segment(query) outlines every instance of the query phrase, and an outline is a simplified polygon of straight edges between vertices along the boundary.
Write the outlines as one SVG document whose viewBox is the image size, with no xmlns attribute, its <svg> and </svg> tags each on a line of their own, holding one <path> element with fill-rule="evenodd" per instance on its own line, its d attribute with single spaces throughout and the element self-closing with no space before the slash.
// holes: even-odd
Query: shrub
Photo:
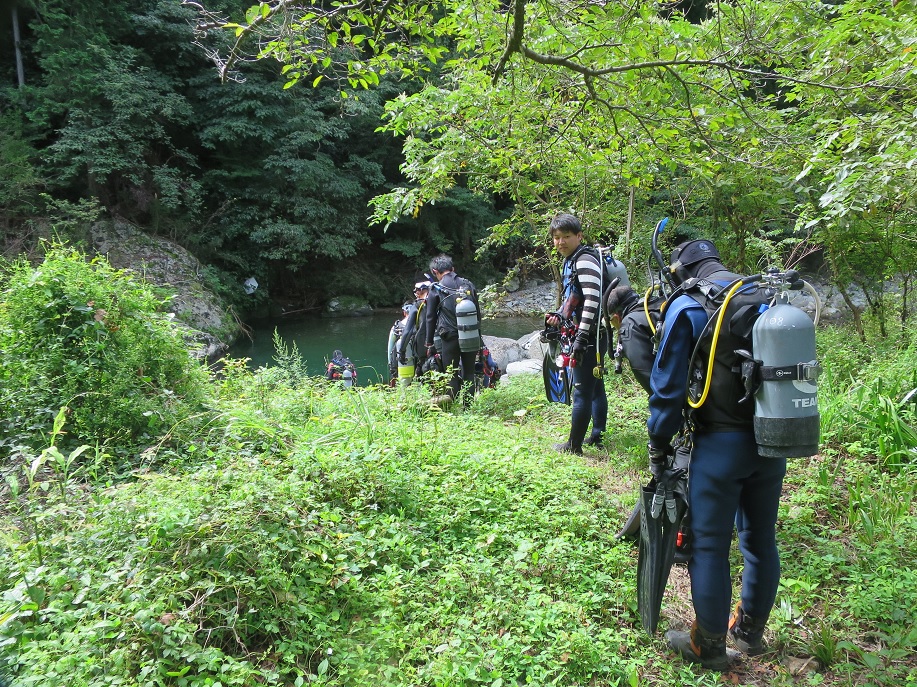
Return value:
<svg viewBox="0 0 917 687">
<path fill-rule="evenodd" d="M 190 357 L 185 344 L 167 316 L 161 313 L 162 300 L 156 297 L 150 287 L 117 270 L 100 258 L 89 260 L 76 251 L 62 246 L 51 246 L 38 267 L 23 261 L 12 264 L 6 273 L 0 311 L 0 347 L 5 352 L 0 364 L 0 425 L 7 442 L 35 446 L 49 434 L 55 416 L 62 407 L 68 408 L 66 425 L 70 440 L 87 443 L 104 442 L 133 442 L 146 435 L 158 435 L 199 408 L 207 385 L 206 371 Z"/>
</svg>

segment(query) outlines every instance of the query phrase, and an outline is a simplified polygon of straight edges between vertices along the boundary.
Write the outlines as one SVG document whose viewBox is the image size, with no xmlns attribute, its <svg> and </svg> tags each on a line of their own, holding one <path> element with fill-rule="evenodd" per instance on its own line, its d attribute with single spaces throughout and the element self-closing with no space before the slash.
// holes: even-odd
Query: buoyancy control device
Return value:
<svg viewBox="0 0 917 687">
<path fill-rule="evenodd" d="M 437 330 L 435 334 L 442 338 L 454 338 L 453 334 L 457 332 L 460 352 L 478 352 L 481 347 L 478 312 L 474 286 L 470 281 L 462 277 L 455 276 L 451 287 L 441 281 L 432 286 L 440 295 Z M 440 350 L 439 344 L 436 349 Z"/>
<path fill-rule="evenodd" d="M 569 260 L 571 282 L 577 278 L 576 260 L 579 255 L 584 252 L 594 257 L 602 267 L 602 282 L 603 298 L 607 289 L 614 283 L 614 286 L 632 286 L 626 268 L 622 262 L 614 258 L 610 248 L 604 247 L 597 244 L 594 246 L 584 245 L 574 253 Z"/>
<path fill-rule="evenodd" d="M 622 262 L 614 258 L 610 249 L 600 249 L 600 254 L 603 259 L 605 271 L 603 280 L 606 288 L 610 286 L 616 279 L 620 280 L 614 284 L 617 286 L 632 286 L 626 268 Z"/>
<path fill-rule="evenodd" d="M 820 305 L 816 291 L 793 270 L 782 272 L 773 270 L 766 273 L 737 279 L 725 286 L 705 286 L 703 296 L 695 295 L 690 287 L 686 291 L 708 311 L 708 323 L 692 357 L 692 381 L 696 383 L 689 392 L 689 405 L 696 413 L 710 395 L 715 395 L 719 406 L 738 395 L 738 405 L 754 402 L 753 425 L 760 456 L 786 458 L 812 456 L 818 451 L 820 419 L 817 404 L 817 381 L 820 371 L 815 352 L 815 331 Z M 815 321 L 804 311 L 790 302 L 789 293 L 805 288 L 815 299 Z M 712 379 L 716 373 L 723 374 L 723 362 L 732 374 L 740 376 L 740 387 L 733 381 Z M 728 347 L 737 346 L 732 350 L 721 350 L 717 359 L 717 347 L 721 340 Z M 698 360 L 698 351 L 703 351 L 704 360 Z"/>
</svg>

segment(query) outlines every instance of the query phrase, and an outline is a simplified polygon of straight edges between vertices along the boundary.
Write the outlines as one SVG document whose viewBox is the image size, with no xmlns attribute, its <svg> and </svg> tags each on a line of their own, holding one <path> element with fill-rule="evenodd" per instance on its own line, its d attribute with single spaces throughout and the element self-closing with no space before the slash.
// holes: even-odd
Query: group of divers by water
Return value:
<svg viewBox="0 0 917 687">
<path fill-rule="evenodd" d="M 743 402 L 754 406 L 754 430 L 760 456 L 784 457 L 813 454 L 818 444 L 818 413 L 814 395 L 819 368 L 815 360 L 814 329 L 821 308 L 817 292 L 793 270 L 773 271 L 736 278 L 728 285 L 716 286 L 698 279 L 672 278 L 678 265 L 666 263 L 656 244 L 667 221 L 661 220 L 654 230 L 649 269 L 652 284 L 642 296 L 632 288 L 626 271 L 605 247 L 590 247 L 600 264 L 600 303 L 593 351 L 603 350 L 602 332 L 610 332 L 612 345 L 607 346 L 617 373 L 626 359 L 638 382 L 651 395 L 650 379 L 665 323 L 666 308 L 680 296 L 690 295 L 706 310 L 707 320 L 690 359 L 694 387 L 687 391 L 688 406 L 696 410 L 707 400 L 713 375 L 730 376 L 729 384 L 742 386 Z M 387 351 L 390 385 L 409 384 L 434 371 L 460 376 L 464 390 L 495 385 L 502 373 L 479 334 L 480 313 L 475 292 L 450 292 L 430 277 L 414 283 L 414 301 L 407 303 L 389 333 Z M 688 479 L 692 448 L 690 442 L 675 442 L 665 470 L 656 470 L 617 536 L 638 541 L 638 611 L 645 630 L 654 634 L 660 617 L 662 595 L 673 563 L 691 560 L 691 540 Z M 575 405 L 574 369 L 583 343 L 577 341 L 577 324 L 562 307 L 560 312 L 546 314 L 541 339 L 545 350 L 542 368 L 546 398 L 552 401 Z M 451 297 L 448 316 L 463 353 L 461 369 L 443 369 L 441 339 L 428 333 L 427 301 L 434 288 L 444 297 L 433 299 L 438 309 Z M 356 367 L 339 351 L 334 352 L 325 376 L 349 386 L 356 383 Z M 793 304 L 789 294 L 804 291 L 815 300 L 815 319 Z M 680 652 L 707 667 L 725 666 L 725 654 L 709 661 L 692 649 Z M 592 375 L 598 378 L 605 373 L 601 353 Z M 740 340 L 747 341 L 746 348 L 724 351 Z M 570 287 L 566 271 L 564 289 Z M 722 358 L 731 360 L 724 369 Z M 747 323 L 745 334 L 737 333 Z"/>
<path fill-rule="evenodd" d="M 414 299 L 403 304 L 400 318 L 396 319 L 389 331 L 386 352 L 388 384 L 405 386 L 415 382 L 431 380 L 438 374 L 440 379 L 448 372 L 443 361 L 441 336 L 435 333 L 433 337 L 434 346 L 431 350 L 426 344 L 427 321 L 426 302 L 434 283 L 427 274 L 426 278 L 415 283 L 413 290 Z M 455 375 L 468 382 L 468 391 L 473 394 L 483 388 L 492 388 L 505 372 L 499 366 L 478 332 L 477 310 L 467 320 L 474 320 L 473 329 L 466 329 L 468 336 L 459 336 L 462 341 L 475 341 L 476 355 L 471 375 L 463 368 L 467 358 L 460 359 Z M 357 366 L 340 350 L 335 350 L 326 365 L 325 378 L 348 387 L 356 385 L 358 381 Z M 457 327 L 469 327 L 463 312 L 463 303 L 471 304 L 476 302 L 476 293 L 474 299 L 460 297 L 453 309 L 459 312 L 452 316 L 459 320 Z M 436 397 L 440 400 L 452 400 L 449 395 Z"/>
</svg>

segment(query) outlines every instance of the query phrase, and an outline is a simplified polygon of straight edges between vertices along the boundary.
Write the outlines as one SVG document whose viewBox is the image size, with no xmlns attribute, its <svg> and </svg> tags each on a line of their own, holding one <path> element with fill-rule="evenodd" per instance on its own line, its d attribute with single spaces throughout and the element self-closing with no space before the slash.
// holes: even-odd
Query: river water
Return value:
<svg viewBox="0 0 917 687">
<path fill-rule="evenodd" d="M 339 349 L 357 365 L 359 385 L 364 385 L 388 382 L 387 350 L 389 333 L 398 312 L 362 317 L 326 318 L 307 318 L 291 320 L 257 322 L 252 324 L 253 340 L 243 337 L 230 348 L 229 355 L 236 358 L 248 358 L 252 367 L 270 366 L 274 364 L 274 351 L 273 336 L 275 330 L 289 348 L 294 344 L 306 362 L 308 371 L 317 375 L 324 375 L 325 365 L 335 349 Z M 544 327 L 542 317 L 509 317 L 486 320 L 482 323 L 482 335 L 516 339 Z"/>
</svg>

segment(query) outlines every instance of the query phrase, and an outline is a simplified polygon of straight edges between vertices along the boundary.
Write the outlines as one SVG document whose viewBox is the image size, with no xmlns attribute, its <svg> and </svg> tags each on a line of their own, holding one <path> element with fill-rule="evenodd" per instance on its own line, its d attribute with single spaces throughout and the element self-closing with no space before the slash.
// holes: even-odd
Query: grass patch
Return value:
<svg viewBox="0 0 917 687">
<path fill-rule="evenodd" d="M 645 397 L 627 376 L 607 378 L 611 414 L 607 446 L 578 458 L 549 448 L 568 432 L 569 407 L 545 403 L 540 378 L 515 378 L 477 397 L 469 410 L 440 410 L 422 387 L 340 389 L 285 366 L 252 372 L 230 364 L 214 387 L 214 412 L 187 429 L 183 440 L 159 444 L 123 479 L 67 471 L 67 451 L 30 456 L 6 465 L 0 531 L 0 656 L 15 685 L 54 685 L 348 685 L 715 685 L 723 678 L 675 660 L 660 637 L 645 636 L 636 613 L 636 549 L 614 539 L 645 476 Z M 727 678 L 732 684 L 913 685 L 916 593 L 913 463 L 890 470 L 882 456 L 852 452 L 833 441 L 819 457 L 790 464 L 778 533 L 784 561 L 783 581 L 766 636 L 773 653 L 741 663 Z M 677 626 L 691 621 L 688 588 L 673 581 L 662 625 Z M 822 671 L 792 677 L 782 662 L 789 656 L 817 657 Z"/>
</svg>

